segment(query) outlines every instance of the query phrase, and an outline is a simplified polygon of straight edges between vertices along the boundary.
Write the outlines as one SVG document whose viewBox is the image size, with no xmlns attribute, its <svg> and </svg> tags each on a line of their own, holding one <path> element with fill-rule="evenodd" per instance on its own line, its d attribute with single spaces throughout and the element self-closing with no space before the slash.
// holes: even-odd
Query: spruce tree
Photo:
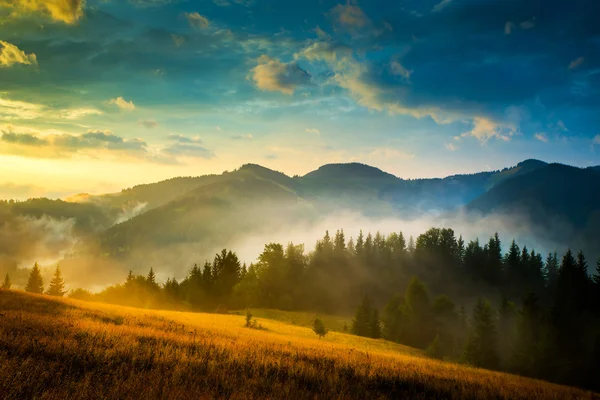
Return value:
<svg viewBox="0 0 600 400">
<path fill-rule="evenodd" d="M 521 374 L 529 376 L 537 377 L 543 366 L 543 358 L 542 345 L 544 341 L 545 330 L 541 306 L 540 307 L 536 294 L 530 293 L 524 298 L 522 307 L 519 312 L 517 324 L 517 331 L 516 340 L 512 357 L 512 364 L 514 369 Z"/>
<path fill-rule="evenodd" d="M 152 267 L 151 267 L 147 276 L 146 281 L 150 286 L 154 287 L 158 287 L 158 285 L 156 281 L 156 276 L 154 272 Z"/>
<path fill-rule="evenodd" d="M 356 311 L 355 316 L 352 322 L 351 332 L 356 335 L 361 336 L 368 337 L 372 337 L 375 323 L 375 319 L 379 323 L 378 315 L 375 315 L 375 311 L 372 307 L 369 297 L 365 295 L 359 306 Z"/>
<path fill-rule="evenodd" d="M 477 303 L 473 311 L 472 324 L 471 332 L 464 353 L 464 360 L 468 363 L 475 366 L 491 369 L 496 369 L 499 365 L 499 358 L 497 352 L 497 336 L 494 311 L 489 302 L 480 298 Z"/>
<path fill-rule="evenodd" d="M 369 326 L 369 330 L 370 332 L 369 337 L 377 339 L 381 338 L 382 334 L 381 323 L 379 317 L 379 313 L 377 309 L 374 309 L 371 315 L 370 323 Z"/>
<path fill-rule="evenodd" d="M 40 269 L 36 261 L 30 273 L 27 284 L 25 289 L 27 292 L 41 294 L 43 293 L 43 281 Z"/>
<path fill-rule="evenodd" d="M 9 290 L 11 288 L 12 284 L 9 274 L 7 273 L 3 282 L 1 288 L 5 290 Z"/>
<path fill-rule="evenodd" d="M 596 291 L 599 291 L 600 289 L 600 258 L 597 262 L 595 275 L 594 273 L 593 277 L 593 281 L 596 285 L 597 286 Z"/>
<path fill-rule="evenodd" d="M 55 272 L 49 286 L 47 293 L 49 295 L 58 297 L 62 297 L 66 292 L 64 289 L 65 283 L 62 277 L 59 265 L 56 266 Z"/>
</svg>

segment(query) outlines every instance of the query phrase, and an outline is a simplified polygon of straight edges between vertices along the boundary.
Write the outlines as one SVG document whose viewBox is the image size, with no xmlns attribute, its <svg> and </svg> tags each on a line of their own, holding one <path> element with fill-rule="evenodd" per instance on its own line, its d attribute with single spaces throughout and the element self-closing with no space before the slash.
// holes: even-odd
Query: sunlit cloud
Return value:
<svg viewBox="0 0 600 400">
<path fill-rule="evenodd" d="M 459 149 L 459 148 L 456 144 L 452 143 L 446 143 L 445 146 L 446 149 L 450 151 L 455 151 Z"/>
<path fill-rule="evenodd" d="M 27 54 L 16 46 L 12 44 L 5 41 L 0 40 L 0 67 L 9 67 L 13 66 L 17 64 L 30 65 L 37 65 L 37 59 L 35 53 Z"/>
<path fill-rule="evenodd" d="M 9 120 L 31 120 L 44 118 L 50 120 L 75 120 L 94 115 L 103 115 L 103 112 L 94 108 L 75 108 L 54 110 L 44 105 L 22 101 L 12 100 L 0 97 L 0 119 Z"/>
<path fill-rule="evenodd" d="M 143 140 L 138 138 L 128 139 L 115 135 L 109 131 L 90 130 L 85 133 L 78 135 L 63 133 L 58 133 L 42 135 L 35 133 L 19 133 L 9 130 L 3 130 L 0 140 L 4 145 L 0 151 L 6 154 L 14 154 L 37 158 L 46 158 L 69 157 L 76 153 L 86 153 L 93 154 L 100 150 L 111 152 L 118 152 L 124 155 L 139 157 L 145 157 L 147 152 L 147 143 Z M 6 147 L 7 144 L 13 146 Z"/>
<path fill-rule="evenodd" d="M 593 140 L 593 144 L 600 145 L 600 134 L 599 134 L 595 136 Z"/>
<path fill-rule="evenodd" d="M 354 30 L 352 29 L 362 28 L 366 26 L 370 23 L 370 20 L 359 6 L 350 4 L 343 5 L 339 4 L 331 10 L 334 19 L 338 25 L 346 29 Z"/>
<path fill-rule="evenodd" d="M 473 118 L 472 129 L 460 135 L 463 137 L 471 136 L 476 138 L 483 143 L 487 142 L 489 139 L 494 138 L 505 141 L 509 141 L 516 130 L 513 126 L 497 122 L 485 117 L 480 117 L 478 116 Z"/>
<path fill-rule="evenodd" d="M 10 9 L 12 12 L 12 17 L 21 17 L 33 14 L 39 14 L 50 19 L 68 24 L 72 24 L 76 22 L 82 17 L 84 12 L 85 0 L 0 0 L 0 8 L 3 7 Z"/>
<path fill-rule="evenodd" d="M 315 128 L 307 128 L 306 127 L 305 132 L 314 134 L 319 135 L 321 134 L 320 130 Z"/>
<path fill-rule="evenodd" d="M 190 26 L 196 29 L 205 29 L 209 27 L 209 22 L 207 18 L 201 15 L 197 12 L 194 12 L 190 13 L 185 13 L 184 15 L 188 22 Z"/>
<path fill-rule="evenodd" d="M 534 136 L 535 139 L 544 143 L 547 143 L 549 139 L 548 138 L 547 134 L 543 132 L 538 132 L 540 133 L 536 133 Z"/>
<path fill-rule="evenodd" d="M 111 104 L 115 105 L 122 110 L 131 111 L 135 110 L 136 107 L 132 101 L 127 101 L 121 96 L 118 97 L 110 100 L 109 99 L 109 104 Z"/>
<path fill-rule="evenodd" d="M 277 91 L 289 95 L 293 94 L 298 86 L 308 83 L 310 79 L 308 72 L 304 70 L 294 61 L 287 63 L 263 55 L 257 60 L 258 65 L 252 69 L 252 78 L 257 87 L 261 90 L 268 91 Z"/>
</svg>

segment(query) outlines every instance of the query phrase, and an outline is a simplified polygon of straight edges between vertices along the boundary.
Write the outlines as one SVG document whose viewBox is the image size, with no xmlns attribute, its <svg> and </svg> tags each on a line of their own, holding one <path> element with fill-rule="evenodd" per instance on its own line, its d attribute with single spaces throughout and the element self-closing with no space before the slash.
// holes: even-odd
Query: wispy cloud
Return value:
<svg viewBox="0 0 600 400">
<path fill-rule="evenodd" d="M 230 136 L 230 139 L 235 140 L 251 140 L 253 139 L 253 135 L 251 134 L 238 134 Z"/>
<path fill-rule="evenodd" d="M 140 120 L 139 123 L 140 125 L 150 129 L 157 127 L 160 124 L 154 120 Z"/>
<path fill-rule="evenodd" d="M 436 4 L 433 8 L 432 11 L 435 12 L 439 12 L 441 11 L 452 3 L 453 0 L 442 0 L 441 2 Z"/>
<path fill-rule="evenodd" d="M 460 147 L 453 143 L 446 143 L 445 146 L 446 149 L 450 151 L 455 151 L 459 149 L 459 148 Z"/>
<path fill-rule="evenodd" d="M 584 63 L 585 59 L 584 57 L 579 57 L 571 62 L 569 65 L 568 69 L 571 70 L 577 69 L 580 66 Z"/>
<path fill-rule="evenodd" d="M 307 128 L 306 127 L 305 132 L 314 134 L 319 135 L 321 134 L 320 130 L 315 128 Z"/>
<path fill-rule="evenodd" d="M 535 139 L 544 143 L 547 143 L 549 139 L 548 138 L 547 134 L 543 132 L 538 132 L 540 133 L 536 133 L 534 136 Z"/>
</svg>

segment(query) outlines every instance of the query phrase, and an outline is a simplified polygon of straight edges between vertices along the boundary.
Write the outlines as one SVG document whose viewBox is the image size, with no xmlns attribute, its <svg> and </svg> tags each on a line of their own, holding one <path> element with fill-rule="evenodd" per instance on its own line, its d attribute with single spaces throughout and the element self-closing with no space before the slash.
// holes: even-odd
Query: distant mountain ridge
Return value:
<svg viewBox="0 0 600 400">
<path fill-rule="evenodd" d="M 513 215 L 531 222 L 534 231 L 570 246 L 581 246 L 600 241 L 600 167 L 579 168 L 529 159 L 501 170 L 455 175 L 444 178 L 405 180 L 366 164 L 327 164 L 303 176 L 291 177 L 256 164 L 246 164 L 236 170 L 218 175 L 176 178 L 152 184 L 139 185 L 116 193 L 97 196 L 77 196 L 95 216 L 90 222 L 104 215 L 101 228 L 86 230 L 86 234 L 93 234 L 94 241 L 78 248 L 78 253 L 90 251 L 123 260 L 135 259 L 135 265 L 158 265 L 171 262 L 183 264 L 191 262 L 180 255 L 192 252 L 197 257 L 218 247 L 227 246 L 244 238 L 275 232 L 285 232 L 303 224 L 312 224 L 337 213 L 348 212 L 381 219 L 390 218 L 415 219 L 425 215 L 442 215 L 459 212 L 477 215 Z M 60 207 L 51 207 L 48 213 L 55 218 L 61 218 L 60 212 L 64 211 L 64 218 L 73 218 L 75 205 L 63 201 Z M 6 208 L 14 212 L 28 209 L 26 201 L 23 206 Z M 47 203 L 37 201 L 35 215 L 44 214 L 38 205 Z M 107 218 L 113 218 L 114 223 L 107 225 Z"/>
</svg>

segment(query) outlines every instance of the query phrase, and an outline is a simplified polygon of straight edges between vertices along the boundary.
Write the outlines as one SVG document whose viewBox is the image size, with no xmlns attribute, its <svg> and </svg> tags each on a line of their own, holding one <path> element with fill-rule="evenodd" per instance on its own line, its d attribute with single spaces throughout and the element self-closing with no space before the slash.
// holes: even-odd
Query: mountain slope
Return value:
<svg viewBox="0 0 600 400">
<path fill-rule="evenodd" d="M 144 310 L 94 303 L 88 303 L 0 290 L 0 307 L 3 319 L 0 329 L 0 386 L 5 400 L 39 398 L 120 399 L 124 398 L 169 399 L 225 398 L 242 399 L 287 398 L 300 399 L 369 399 L 373 398 L 462 399 L 590 399 L 597 397 L 591 392 L 532 379 L 426 358 L 421 351 L 386 341 L 333 332 L 318 340 L 311 329 L 260 319 L 263 330 L 244 328 L 244 316 Z"/>
<path fill-rule="evenodd" d="M 312 207 L 298 196 L 294 190 L 283 185 L 287 178 L 280 177 L 280 183 L 265 178 L 252 167 L 225 174 L 217 182 L 207 185 L 203 185 L 168 203 L 113 227 L 102 233 L 97 239 L 102 253 L 130 261 L 137 260 L 145 265 L 149 262 L 156 266 L 176 264 L 186 268 L 194 262 L 201 261 L 218 249 L 239 238 L 271 230 L 280 231 L 296 220 L 309 220 L 315 216 Z"/>
</svg>

